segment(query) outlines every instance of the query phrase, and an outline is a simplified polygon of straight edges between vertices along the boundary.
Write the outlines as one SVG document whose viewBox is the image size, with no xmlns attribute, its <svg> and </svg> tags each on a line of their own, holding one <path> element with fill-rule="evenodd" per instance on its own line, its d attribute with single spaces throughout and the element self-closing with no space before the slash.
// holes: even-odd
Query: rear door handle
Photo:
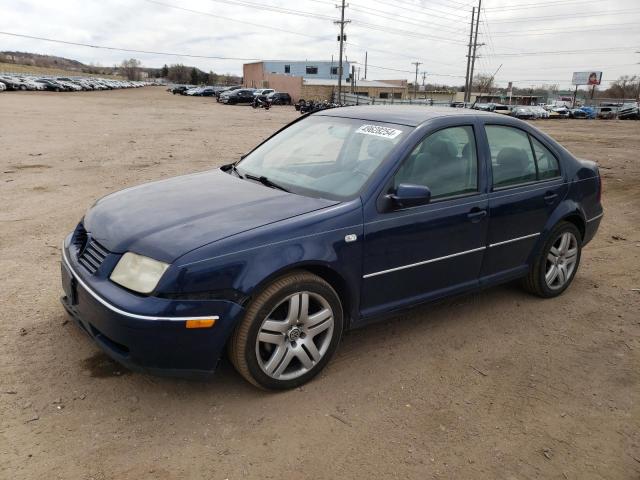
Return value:
<svg viewBox="0 0 640 480">
<path fill-rule="evenodd" d="M 478 222 L 488 215 L 486 210 L 476 209 L 472 209 L 467 215 L 467 216 L 473 223 Z"/>
<path fill-rule="evenodd" d="M 544 197 L 545 202 L 549 204 L 550 204 L 554 202 L 558 196 L 559 195 L 553 192 L 547 192 Z"/>
</svg>

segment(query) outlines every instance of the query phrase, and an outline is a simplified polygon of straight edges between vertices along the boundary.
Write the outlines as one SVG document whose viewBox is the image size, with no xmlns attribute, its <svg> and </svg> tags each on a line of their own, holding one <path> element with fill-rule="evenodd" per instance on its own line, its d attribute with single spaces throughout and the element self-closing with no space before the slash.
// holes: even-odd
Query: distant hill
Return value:
<svg viewBox="0 0 640 480">
<path fill-rule="evenodd" d="M 81 71 L 88 66 L 78 61 L 61 57 L 23 52 L 1 51 L 0 54 L 0 61 L 6 63 L 13 63 L 23 65 L 29 65 L 41 67 L 58 68 L 66 70 L 76 70 Z"/>
<path fill-rule="evenodd" d="M 118 66 L 104 66 L 91 64 L 87 65 L 79 61 L 57 56 L 15 51 L 0 51 L 0 71 L 9 72 L 18 72 L 26 74 L 66 74 L 71 75 L 73 71 L 82 74 L 118 76 L 126 77 L 126 72 Z M 171 81 L 179 83 L 211 83 L 236 84 L 241 82 L 241 78 L 233 75 L 217 75 L 212 72 L 207 73 L 195 67 L 180 65 L 171 65 L 173 66 L 160 68 L 140 67 L 138 72 L 142 72 L 141 78 L 161 78 L 166 77 Z"/>
</svg>

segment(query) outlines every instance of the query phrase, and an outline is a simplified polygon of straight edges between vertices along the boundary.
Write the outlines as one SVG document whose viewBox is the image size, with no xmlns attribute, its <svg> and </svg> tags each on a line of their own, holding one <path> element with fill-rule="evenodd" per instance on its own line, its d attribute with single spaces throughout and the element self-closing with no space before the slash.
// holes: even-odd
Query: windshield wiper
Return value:
<svg viewBox="0 0 640 480">
<path fill-rule="evenodd" d="M 273 182 L 265 176 L 256 176 L 249 174 L 245 174 L 245 178 L 260 182 L 260 183 L 271 188 L 275 188 L 289 193 L 289 190 L 276 183 Z"/>
<path fill-rule="evenodd" d="M 238 178 L 242 179 L 244 178 L 242 174 L 240 174 L 240 173 L 236 166 L 236 163 L 232 163 L 225 165 L 222 167 L 223 171 L 228 172 L 226 171 L 231 171 L 236 174 Z"/>
<path fill-rule="evenodd" d="M 231 170 L 241 179 L 245 178 L 243 176 L 238 170 L 236 166 L 236 163 L 232 163 L 231 166 Z"/>
</svg>

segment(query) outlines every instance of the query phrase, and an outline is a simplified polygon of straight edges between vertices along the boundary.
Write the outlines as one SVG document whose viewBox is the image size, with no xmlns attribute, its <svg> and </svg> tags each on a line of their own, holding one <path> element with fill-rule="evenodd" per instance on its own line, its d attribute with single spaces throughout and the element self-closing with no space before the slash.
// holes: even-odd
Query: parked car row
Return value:
<svg viewBox="0 0 640 480">
<path fill-rule="evenodd" d="M 127 88 L 137 88 L 154 84 L 153 82 L 131 81 L 108 79 L 93 77 L 67 77 L 39 76 L 8 74 L 0 74 L 0 91 L 6 90 L 13 91 L 48 91 L 63 92 L 76 91 L 109 90 Z"/>
<path fill-rule="evenodd" d="M 265 88 L 261 89 L 247 88 L 240 86 L 205 86 L 183 85 L 172 85 L 166 90 L 174 94 L 179 94 L 189 96 L 208 96 L 215 97 L 217 102 L 227 104 L 253 104 L 257 101 L 261 104 L 267 103 L 271 105 L 291 105 L 292 101 L 291 97 L 288 93 L 275 91 L 274 89 Z"/>
<path fill-rule="evenodd" d="M 563 104 L 521 105 L 510 106 L 492 103 L 478 103 L 471 105 L 466 105 L 461 102 L 454 102 L 449 105 L 454 108 L 472 108 L 478 110 L 492 112 L 512 116 L 516 118 L 525 120 L 546 119 L 563 119 L 567 118 L 576 119 L 611 119 L 615 118 L 624 119 L 640 119 L 640 110 L 637 104 L 627 104 L 620 106 L 602 106 L 598 107 L 584 106 L 577 108 L 571 108 Z"/>
</svg>

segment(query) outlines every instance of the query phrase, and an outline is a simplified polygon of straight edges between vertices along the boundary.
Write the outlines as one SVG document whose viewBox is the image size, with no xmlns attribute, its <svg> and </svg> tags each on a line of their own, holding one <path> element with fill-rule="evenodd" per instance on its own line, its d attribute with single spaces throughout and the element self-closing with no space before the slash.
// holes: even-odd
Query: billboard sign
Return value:
<svg viewBox="0 0 640 480">
<path fill-rule="evenodd" d="M 600 85 L 602 76 L 602 72 L 596 71 L 590 72 L 573 72 L 572 83 L 574 85 Z"/>
</svg>

